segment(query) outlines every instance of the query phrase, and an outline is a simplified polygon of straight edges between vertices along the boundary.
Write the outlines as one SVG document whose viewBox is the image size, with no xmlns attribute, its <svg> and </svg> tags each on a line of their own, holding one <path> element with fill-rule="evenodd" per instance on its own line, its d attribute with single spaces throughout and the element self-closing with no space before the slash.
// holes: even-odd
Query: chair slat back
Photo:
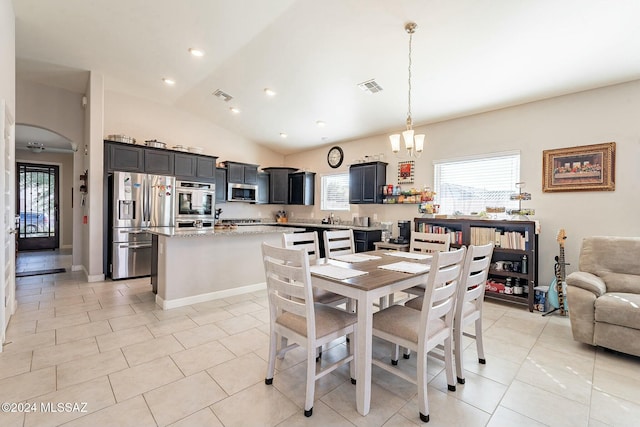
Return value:
<svg viewBox="0 0 640 427">
<path fill-rule="evenodd" d="M 309 266 L 309 257 L 305 249 L 296 249 L 280 248 L 263 242 L 262 247 L 263 259 L 270 309 L 273 316 L 284 311 L 306 317 L 311 324 L 315 324 L 311 280 Z"/>
<path fill-rule="evenodd" d="M 434 233 L 412 232 L 410 244 L 410 252 L 424 252 L 428 253 L 437 252 L 445 252 L 450 250 L 450 234 L 446 233 Z"/>
<path fill-rule="evenodd" d="M 425 293 L 423 303 L 422 314 L 425 324 L 431 320 L 440 318 L 450 327 L 453 320 L 453 313 L 457 296 L 457 291 L 465 257 L 466 247 L 460 249 L 448 252 L 435 252 L 432 259 L 431 270 L 429 274 L 425 288 Z"/>
<path fill-rule="evenodd" d="M 494 247 L 492 243 L 488 243 L 490 244 L 479 246 L 470 245 L 467 250 L 467 253 L 461 278 L 461 282 L 458 294 L 458 313 L 462 313 L 464 303 L 472 301 L 476 301 L 476 306 L 480 306 L 484 298 L 485 287 Z"/>
<path fill-rule="evenodd" d="M 353 230 L 348 229 L 346 230 L 330 230 L 324 231 L 324 237 L 325 255 L 328 259 L 336 256 L 354 253 L 355 249 Z"/>
<path fill-rule="evenodd" d="M 288 248 L 302 248 L 306 250 L 309 255 L 309 260 L 314 261 L 320 257 L 318 234 L 314 230 L 313 232 L 291 233 L 283 233 L 282 242 L 283 247 Z"/>
</svg>

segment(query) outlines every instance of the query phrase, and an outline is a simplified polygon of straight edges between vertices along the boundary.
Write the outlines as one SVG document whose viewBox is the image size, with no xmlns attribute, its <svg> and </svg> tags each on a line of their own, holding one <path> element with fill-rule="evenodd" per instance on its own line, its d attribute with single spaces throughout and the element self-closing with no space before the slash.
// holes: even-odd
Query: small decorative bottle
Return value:
<svg viewBox="0 0 640 427">
<path fill-rule="evenodd" d="M 527 256 L 526 254 L 522 256 L 521 265 L 521 273 L 524 274 L 528 274 L 528 261 Z"/>
</svg>

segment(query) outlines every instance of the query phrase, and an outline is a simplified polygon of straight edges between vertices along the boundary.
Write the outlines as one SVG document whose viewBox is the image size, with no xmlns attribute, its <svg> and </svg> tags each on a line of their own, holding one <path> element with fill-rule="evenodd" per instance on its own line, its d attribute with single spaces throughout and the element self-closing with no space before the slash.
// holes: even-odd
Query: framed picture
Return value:
<svg viewBox="0 0 640 427">
<path fill-rule="evenodd" d="M 615 191 L 615 142 L 606 143 L 549 150 L 543 150 L 543 192 L 572 191 Z"/>
<path fill-rule="evenodd" d="M 414 183 L 414 177 L 415 161 L 403 161 L 398 163 L 398 184 L 410 184 Z"/>
</svg>

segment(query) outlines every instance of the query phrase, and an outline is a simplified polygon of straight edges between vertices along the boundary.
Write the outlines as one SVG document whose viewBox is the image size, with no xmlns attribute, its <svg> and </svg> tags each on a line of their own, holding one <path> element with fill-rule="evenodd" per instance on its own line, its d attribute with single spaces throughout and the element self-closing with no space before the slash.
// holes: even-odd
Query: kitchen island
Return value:
<svg viewBox="0 0 640 427">
<path fill-rule="evenodd" d="M 157 249 L 157 265 L 152 274 L 152 279 L 157 287 L 156 303 L 166 309 L 237 295 L 266 288 L 261 251 L 262 242 L 280 246 L 282 241 L 282 233 L 304 232 L 304 228 L 283 227 L 267 225 L 261 225 L 227 230 L 199 229 L 200 228 L 178 229 L 171 227 L 148 229 L 154 236 L 154 245 Z"/>
</svg>

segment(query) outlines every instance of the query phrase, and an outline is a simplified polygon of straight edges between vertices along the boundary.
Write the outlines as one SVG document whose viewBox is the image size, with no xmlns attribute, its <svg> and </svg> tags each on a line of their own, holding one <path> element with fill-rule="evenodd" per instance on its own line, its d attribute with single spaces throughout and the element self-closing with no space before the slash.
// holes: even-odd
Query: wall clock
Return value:
<svg viewBox="0 0 640 427">
<path fill-rule="evenodd" d="M 338 168 L 342 163 L 344 159 L 344 154 L 342 149 L 338 146 L 333 146 L 329 151 L 327 157 L 327 161 L 330 167 L 334 168 Z"/>
</svg>

